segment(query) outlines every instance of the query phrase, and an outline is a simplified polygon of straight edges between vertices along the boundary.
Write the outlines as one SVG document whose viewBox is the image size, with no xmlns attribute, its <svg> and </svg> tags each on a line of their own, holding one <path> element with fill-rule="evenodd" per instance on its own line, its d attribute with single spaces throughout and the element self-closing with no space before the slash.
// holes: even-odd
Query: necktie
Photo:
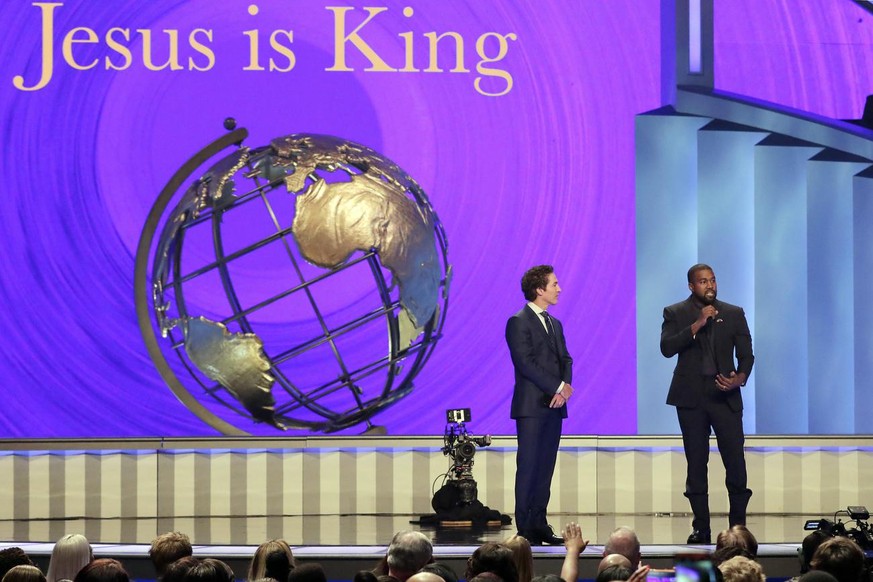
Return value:
<svg viewBox="0 0 873 582">
<path fill-rule="evenodd" d="M 547 312 L 543 311 L 541 314 L 545 320 L 548 336 L 554 341 L 556 338 L 555 333 L 551 319 Z"/>
</svg>

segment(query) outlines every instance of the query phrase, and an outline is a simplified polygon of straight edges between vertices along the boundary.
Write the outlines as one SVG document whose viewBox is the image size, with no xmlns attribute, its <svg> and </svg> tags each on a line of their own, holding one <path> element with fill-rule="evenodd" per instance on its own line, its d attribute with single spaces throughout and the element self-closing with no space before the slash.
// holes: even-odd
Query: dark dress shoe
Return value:
<svg viewBox="0 0 873 582">
<path fill-rule="evenodd" d="M 689 536 L 687 540 L 687 544 L 698 544 L 707 545 L 711 544 L 711 532 L 708 530 L 694 530 Z"/>
<path fill-rule="evenodd" d="M 547 526 L 544 528 L 539 528 L 532 533 L 536 536 L 540 543 L 548 545 L 564 545 L 564 541 L 562 537 L 556 536 L 551 526 Z"/>
</svg>

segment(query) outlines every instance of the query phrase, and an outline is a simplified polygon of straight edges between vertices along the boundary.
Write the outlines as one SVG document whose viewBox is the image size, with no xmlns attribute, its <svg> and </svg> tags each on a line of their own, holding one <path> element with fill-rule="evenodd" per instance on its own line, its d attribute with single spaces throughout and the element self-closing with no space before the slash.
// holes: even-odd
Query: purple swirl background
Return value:
<svg viewBox="0 0 873 582">
<path fill-rule="evenodd" d="M 215 65 L 210 71 L 149 71 L 142 65 L 139 35 L 130 42 L 134 61 L 127 71 L 107 71 L 102 65 L 106 44 L 74 47 L 79 62 L 102 59 L 96 68 L 79 72 L 64 63 L 56 40 L 53 78 L 45 89 L 27 93 L 12 86 L 16 74 L 33 86 L 41 71 L 39 10 L 28 1 L 7 0 L 0 8 L 3 23 L 0 104 L 2 200 L 0 214 L 0 319 L 1 437 L 178 436 L 215 434 L 173 397 L 145 351 L 133 308 L 133 269 L 136 246 L 147 213 L 167 180 L 190 156 L 223 132 L 221 121 L 231 115 L 251 132 L 247 145 L 265 145 L 271 138 L 300 131 L 333 134 L 371 146 L 395 161 L 424 187 L 447 231 L 454 274 L 445 335 L 408 398 L 375 419 L 393 434 L 441 434 L 446 407 L 472 407 L 475 433 L 513 434 L 508 414 L 513 372 L 503 337 L 505 319 L 523 305 L 518 282 L 525 268 L 544 261 L 555 265 L 564 292 L 554 313 L 564 322 L 578 389 L 564 433 L 589 434 L 637 434 L 637 390 L 666 391 L 667 378 L 637 378 L 635 354 L 634 115 L 660 106 L 659 3 L 655 0 L 575 0 L 564 2 L 523 0 L 378 2 L 388 9 L 365 28 L 367 39 L 383 57 L 402 67 L 400 32 L 413 31 L 417 43 L 416 65 L 426 67 L 422 33 L 456 31 L 465 38 L 468 73 L 368 73 L 360 56 L 348 58 L 356 72 L 326 72 L 333 59 L 333 15 L 322 2 L 258 1 L 259 14 L 250 16 L 247 2 L 129 0 L 116 2 L 68 1 L 55 10 L 56 39 L 76 27 L 88 26 L 102 37 L 110 27 L 153 30 L 156 62 L 166 61 L 166 29 L 180 30 L 181 59 L 205 60 L 184 46 L 190 30 L 212 28 Z M 837 118 L 859 118 L 869 87 L 870 14 L 847 0 L 736 0 L 715 3 L 717 87 Z M 487 98 L 474 90 L 476 38 L 486 32 L 517 34 L 500 66 L 512 74 L 514 85 L 508 95 Z M 264 40 L 272 29 L 293 29 L 296 65 L 291 72 L 246 71 L 248 40 L 241 32 L 258 28 Z M 348 19 L 359 23 L 364 12 L 358 6 Z M 686 293 L 678 272 L 676 298 Z M 667 406 L 646 414 L 673 415 Z"/>
</svg>

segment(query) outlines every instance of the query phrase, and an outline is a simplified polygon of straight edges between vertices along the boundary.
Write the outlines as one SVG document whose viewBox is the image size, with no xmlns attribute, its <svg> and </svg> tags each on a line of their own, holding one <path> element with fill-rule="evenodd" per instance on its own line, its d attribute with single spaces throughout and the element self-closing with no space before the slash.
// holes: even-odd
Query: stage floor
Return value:
<svg viewBox="0 0 873 582">
<path fill-rule="evenodd" d="M 486 541 L 501 541 L 516 532 L 513 526 L 480 529 L 419 527 L 419 515 L 338 515 L 305 517 L 269 516 L 238 518 L 89 519 L 0 521 L 0 546 L 20 545 L 45 568 L 54 541 L 68 533 L 83 533 L 93 544 L 95 555 L 120 558 L 134 577 L 147 579 L 153 576 L 147 554 L 150 541 L 156 533 L 174 530 L 188 533 L 195 545 L 195 556 L 214 557 L 227 561 L 242 579 L 256 546 L 269 539 L 280 538 L 288 540 L 296 557 L 303 561 L 316 561 L 324 566 L 331 580 L 349 580 L 358 570 L 371 568 L 384 555 L 387 544 L 396 531 L 419 528 L 434 540 L 436 558 L 448 562 L 461 574 L 466 560 L 476 547 Z M 607 537 L 617 526 L 626 525 L 636 530 L 643 545 L 644 562 L 655 567 L 671 567 L 674 554 L 690 551 L 684 543 L 690 529 L 690 516 L 683 515 L 552 515 L 551 520 L 556 529 L 565 522 L 576 521 L 582 525 L 584 536 L 591 541 L 580 562 L 580 578 L 593 579 Z M 805 534 L 803 527 L 805 520 L 823 516 L 777 515 L 749 515 L 748 525 L 760 542 L 759 559 L 769 577 L 789 577 L 798 573 L 797 549 Z M 563 547 L 540 547 L 534 549 L 537 572 L 559 572 L 564 552 Z M 713 519 L 713 528 L 726 527 L 726 516 L 716 515 Z"/>
</svg>

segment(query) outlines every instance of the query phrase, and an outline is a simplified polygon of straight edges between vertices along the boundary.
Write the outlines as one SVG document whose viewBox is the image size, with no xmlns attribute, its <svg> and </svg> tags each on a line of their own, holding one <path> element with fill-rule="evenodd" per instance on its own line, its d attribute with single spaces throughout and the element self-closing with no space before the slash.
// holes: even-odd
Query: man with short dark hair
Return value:
<svg viewBox="0 0 873 582">
<path fill-rule="evenodd" d="M 167 532 L 156 537 L 152 542 L 149 552 L 149 556 L 155 569 L 158 581 L 163 577 L 167 569 L 172 563 L 181 558 L 192 556 L 193 550 L 189 537 L 185 534 L 180 532 Z"/>
<path fill-rule="evenodd" d="M 745 385 L 754 363 L 751 334 L 742 308 L 717 300 L 717 282 L 712 268 L 704 264 L 696 264 L 689 269 L 687 276 L 690 295 L 687 299 L 664 308 L 660 345 L 661 353 L 668 358 L 678 356 L 666 403 L 675 406 L 682 434 L 687 464 L 685 495 L 689 500 L 694 516 L 688 544 L 711 544 L 711 533 L 708 492 L 709 435 L 714 430 L 725 469 L 729 501 L 729 525 L 745 525 L 746 509 L 752 493 L 747 486 L 747 475 L 744 455 L 743 406 L 740 388 Z"/>
<path fill-rule="evenodd" d="M 813 555 L 810 565 L 812 570 L 823 571 L 832 575 L 840 582 L 859 582 L 864 569 L 865 559 L 864 552 L 856 542 L 846 537 L 838 536 L 825 541 L 818 547 Z"/>
<path fill-rule="evenodd" d="M 515 419 L 518 438 L 517 467 L 515 485 L 515 518 L 519 533 L 533 545 L 542 544 L 563 545 L 563 539 L 555 535 L 546 518 L 551 481 L 556 461 L 563 421 L 567 414 L 566 403 L 573 393 L 572 380 L 572 359 L 567 349 L 561 322 L 548 313 L 548 308 L 556 304 L 561 290 L 553 268 L 547 264 L 530 268 L 521 279 L 521 286 L 527 305 L 507 321 L 505 335 L 515 372 L 515 380 L 511 408 L 511 418 Z"/>
</svg>

